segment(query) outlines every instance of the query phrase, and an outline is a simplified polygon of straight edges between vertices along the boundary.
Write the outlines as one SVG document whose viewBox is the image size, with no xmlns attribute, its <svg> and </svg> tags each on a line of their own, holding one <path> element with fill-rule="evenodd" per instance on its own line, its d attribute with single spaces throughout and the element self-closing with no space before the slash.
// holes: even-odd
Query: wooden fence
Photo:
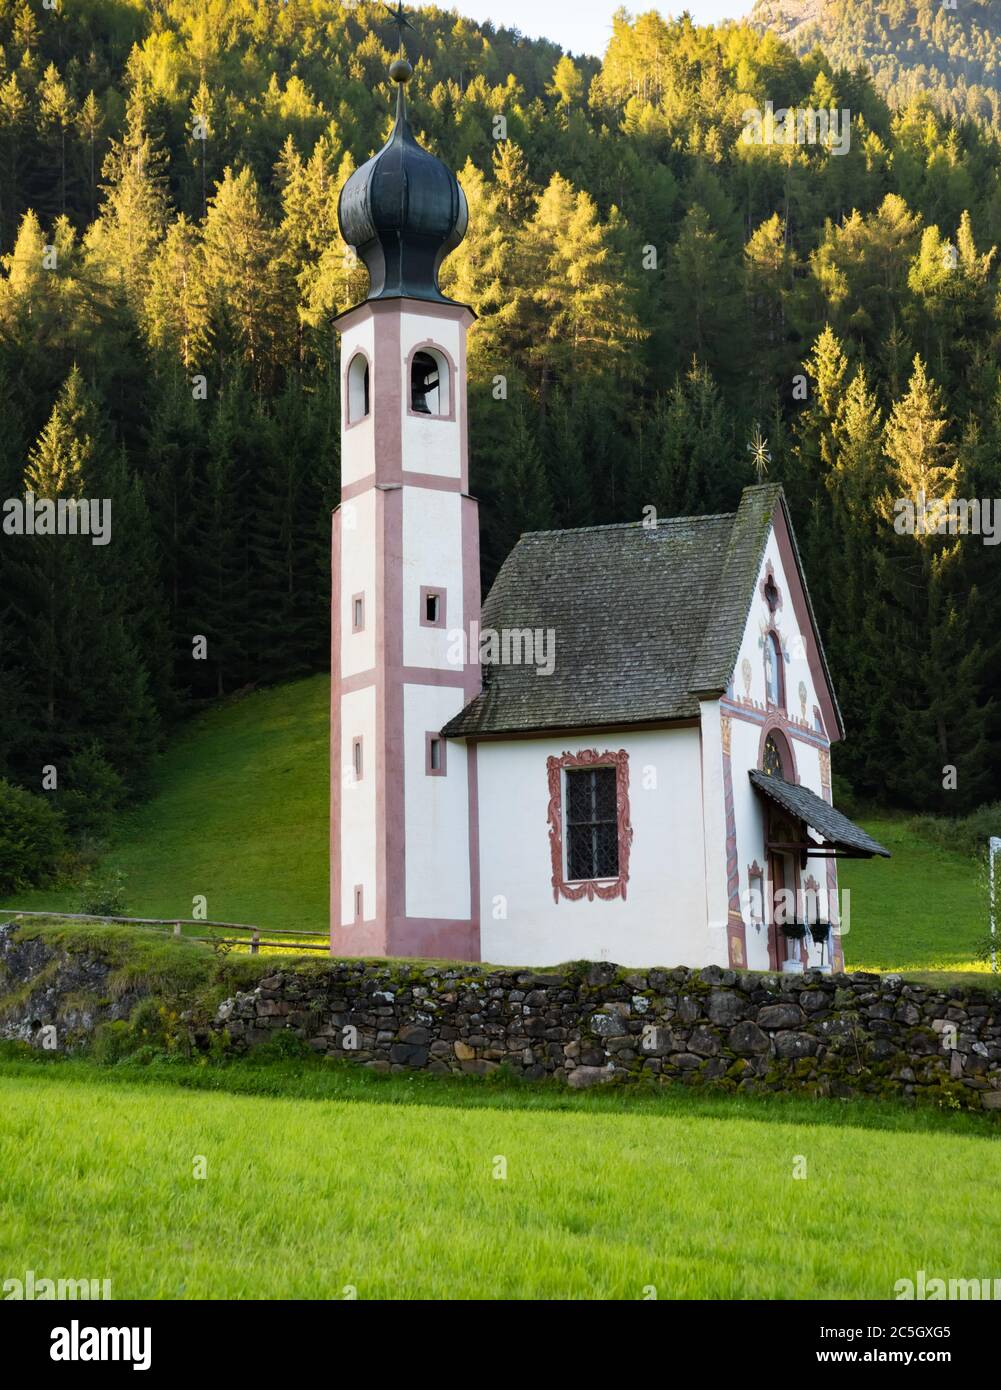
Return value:
<svg viewBox="0 0 1001 1390">
<path fill-rule="evenodd" d="M 271 950 L 329 952 L 329 938 L 326 932 L 267 929 L 252 925 L 221 922 L 212 920 L 198 921 L 191 919 L 155 919 L 94 914 L 52 912 L 11 908 L 0 910 L 0 915 L 9 912 L 12 917 L 32 917 L 55 918 L 62 920 L 131 924 L 172 929 L 172 936 L 213 944 L 248 947 L 250 954 L 259 954 L 262 943 Z M 197 936 L 186 935 L 181 929 L 190 926 L 222 929 L 231 933 L 244 933 L 244 937 Z M 269 938 L 321 938 L 324 944 L 310 944 L 306 941 L 269 940 Z"/>
</svg>

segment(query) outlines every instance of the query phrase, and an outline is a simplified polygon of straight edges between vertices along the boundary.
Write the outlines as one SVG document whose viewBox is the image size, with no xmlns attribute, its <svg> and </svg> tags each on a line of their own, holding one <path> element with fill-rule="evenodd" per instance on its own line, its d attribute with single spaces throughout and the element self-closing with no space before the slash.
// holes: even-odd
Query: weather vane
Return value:
<svg viewBox="0 0 1001 1390">
<path fill-rule="evenodd" d="M 399 53 L 405 57 L 405 51 L 403 33 L 405 29 L 409 29 L 416 34 L 416 29 L 405 13 L 402 0 L 397 3 L 395 9 L 383 0 L 383 4 L 390 17 L 388 22 L 397 28 L 399 40 Z"/>
</svg>

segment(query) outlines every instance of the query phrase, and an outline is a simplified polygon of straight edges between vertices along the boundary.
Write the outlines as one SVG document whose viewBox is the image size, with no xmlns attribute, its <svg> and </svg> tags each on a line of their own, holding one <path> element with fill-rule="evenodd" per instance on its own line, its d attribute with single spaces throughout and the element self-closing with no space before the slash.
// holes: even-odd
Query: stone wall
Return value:
<svg viewBox="0 0 1001 1390">
<path fill-rule="evenodd" d="M 674 1080 L 738 1091 L 789 1090 L 827 1096 L 892 1095 L 1001 1110 L 1001 996 L 956 987 L 943 992 L 905 983 L 898 975 L 753 975 L 715 967 L 625 971 L 611 964 L 575 964 L 550 972 L 331 961 L 316 969 L 279 969 L 250 991 L 224 1001 L 211 1025 L 239 1051 L 266 1040 L 278 1030 L 294 1029 L 315 1051 L 384 1071 L 422 1069 L 435 1073 L 489 1073 L 503 1066 L 526 1079 L 558 1078 L 575 1088 L 599 1083 Z"/>
</svg>

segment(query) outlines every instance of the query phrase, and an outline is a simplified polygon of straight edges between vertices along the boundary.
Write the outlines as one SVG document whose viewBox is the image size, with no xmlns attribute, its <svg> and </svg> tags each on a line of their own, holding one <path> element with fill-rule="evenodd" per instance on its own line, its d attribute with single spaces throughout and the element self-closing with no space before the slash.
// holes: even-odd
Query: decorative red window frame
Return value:
<svg viewBox="0 0 1001 1390">
<path fill-rule="evenodd" d="M 598 752 L 596 748 L 575 753 L 566 752 L 560 757 L 550 756 L 547 760 L 549 795 L 548 817 L 554 903 L 562 896 L 574 902 L 583 898 L 609 900 L 620 897 L 625 900 L 629 873 L 629 851 L 633 835 L 629 817 L 629 781 L 628 754 L 625 750 Z M 616 772 L 616 814 L 618 838 L 618 875 L 615 879 L 567 880 L 564 871 L 563 802 L 563 771 L 567 768 L 595 768 L 604 766 L 614 767 Z"/>
</svg>

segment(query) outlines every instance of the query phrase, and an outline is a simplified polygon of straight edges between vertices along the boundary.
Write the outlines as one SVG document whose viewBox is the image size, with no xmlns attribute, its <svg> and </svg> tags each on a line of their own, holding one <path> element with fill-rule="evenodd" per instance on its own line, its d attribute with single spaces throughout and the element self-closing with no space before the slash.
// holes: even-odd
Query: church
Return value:
<svg viewBox="0 0 1001 1390">
<path fill-rule="evenodd" d="M 412 69 L 402 56 L 389 69 L 397 88 L 396 120 L 387 144 L 347 180 L 339 202 L 340 231 L 370 272 L 367 300 L 341 314 L 341 498 L 332 527 L 331 770 L 331 950 L 335 955 L 445 958 L 508 965 L 550 965 L 574 959 L 609 960 L 627 966 L 708 965 L 793 972 L 843 967 L 837 860 L 888 853 L 832 805 L 830 748 L 845 734 L 782 489 L 770 484 L 746 487 L 733 514 L 656 519 L 522 535 L 481 604 L 477 502 L 469 490 L 465 339 L 475 314 L 439 290 L 439 267 L 467 232 L 467 204 L 454 173 L 417 143 L 406 115 L 405 86 Z"/>
</svg>

